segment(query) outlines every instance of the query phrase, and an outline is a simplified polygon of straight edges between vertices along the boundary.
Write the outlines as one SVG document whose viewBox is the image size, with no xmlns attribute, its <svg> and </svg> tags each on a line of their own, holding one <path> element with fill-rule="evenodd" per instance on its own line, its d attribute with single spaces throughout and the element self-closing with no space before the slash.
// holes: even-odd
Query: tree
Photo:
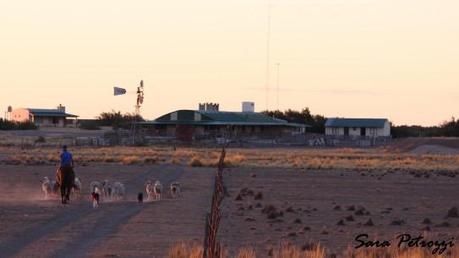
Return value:
<svg viewBox="0 0 459 258">
<path fill-rule="evenodd" d="M 127 113 L 123 114 L 119 111 L 112 110 L 111 112 L 102 112 L 97 118 L 101 126 L 111 126 L 116 130 L 120 128 L 126 129 L 130 128 L 130 127 L 133 121 L 138 122 L 145 121 L 142 116 L 131 113 Z"/>
<path fill-rule="evenodd" d="M 306 128 L 308 132 L 321 133 L 325 133 L 325 124 L 326 118 L 321 115 L 312 115 L 309 108 L 304 108 L 300 111 L 289 109 L 283 112 L 279 110 L 269 111 L 263 111 L 262 113 L 272 117 L 285 120 L 291 123 L 305 124 L 311 126 L 310 128 Z"/>
<path fill-rule="evenodd" d="M 0 118 L 0 130 L 33 130 L 37 129 L 37 127 L 34 123 L 30 122 L 18 122 L 10 121 L 3 119 Z"/>
</svg>

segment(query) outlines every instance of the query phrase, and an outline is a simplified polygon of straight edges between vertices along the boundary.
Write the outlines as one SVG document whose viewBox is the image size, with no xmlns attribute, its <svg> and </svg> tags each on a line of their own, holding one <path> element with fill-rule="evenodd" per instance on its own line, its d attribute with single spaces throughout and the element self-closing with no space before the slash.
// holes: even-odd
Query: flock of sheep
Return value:
<svg viewBox="0 0 459 258">
<path fill-rule="evenodd" d="M 123 200 L 126 195 L 126 189 L 124 184 L 120 182 L 109 182 L 109 180 L 105 180 L 101 181 L 92 181 L 89 185 L 92 203 L 94 208 L 98 207 L 101 200 Z M 145 191 L 148 201 L 157 200 L 162 200 L 163 186 L 159 180 L 156 180 L 153 184 L 151 180 L 147 180 L 145 183 Z M 59 184 L 54 180 L 49 179 L 48 177 L 44 177 L 42 181 L 41 188 L 44 193 L 45 200 L 46 199 L 53 195 L 57 195 L 59 191 Z M 181 192 L 181 184 L 174 180 L 169 186 L 171 198 L 176 198 L 180 196 Z M 72 188 L 72 193 L 77 197 L 81 196 L 82 184 L 80 179 L 77 176 L 74 181 L 74 185 Z M 138 202 L 143 202 L 143 192 L 139 192 L 137 196 Z"/>
</svg>

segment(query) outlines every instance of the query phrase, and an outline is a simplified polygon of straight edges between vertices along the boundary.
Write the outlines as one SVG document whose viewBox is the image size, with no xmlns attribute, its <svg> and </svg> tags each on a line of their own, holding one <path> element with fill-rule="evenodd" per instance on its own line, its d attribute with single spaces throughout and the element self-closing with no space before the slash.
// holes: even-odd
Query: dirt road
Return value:
<svg viewBox="0 0 459 258">
<path fill-rule="evenodd" d="M 88 186 L 89 181 L 103 177 L 124 182 L 127 187 L 128 195 L 125 201 L 102 203 L 98 209 L 93 209 L 87 195 L 81 200 L 76 200 L 64 207 L 56 201 L 26 200 L 18 202 L 8 201 L 0 205 L 5 210 L 0 214 L 1 224 L 11 223 L 4 231 L 0 231 L 0 249 L 1 257 L 129 257 L 163 257 L 170 246 L 177 241 L 184 240 L 202 241 L 205 209 L 210 202 L 210 186 L 212 173 L 188 171 L 184 174 L 185 168 L 176 166 L 153 166 L 123 167 L 124 172 L 117 172 L 118 166 L 101 165 L 95 168 L 85 168 L 79 174 Z M 184 197 L 172 200 L 168 195 L 161 201 L 139 204 L 135 201 L 137 193 L 142 191 L 144 183 L 147 179 L 160 180 L 166 190 L 171 181 L 180 180 L 184 186 Z M 32 168 L 22 167 L 24 171 L 16 171 L 16 181 L 12 181 L 6 189 L 18 188 L 26 189 L 30 179 L 25 176 Z M 34 177 L 38 178 L 51 168 L 46 167 L 35 173 Z M 8 194 L 0 194 L 1 200 L 9 200 Z M 35 184 L 32 195 L 39 194 L 35 192 L 40 184 Z M 16 215 L 27 215 L 31 220 L 20 218 Z M 1 173 L 0 177 L 8 181 L 8 177 Z M 165 221 L 172 219 L 165 228 Z M 9 196 L 19 196 L 16 192 Z M 5 167 L 12 171 L 14 167 Z M 175 235 L 170 233 L 175 231 Z"/>
</svg>

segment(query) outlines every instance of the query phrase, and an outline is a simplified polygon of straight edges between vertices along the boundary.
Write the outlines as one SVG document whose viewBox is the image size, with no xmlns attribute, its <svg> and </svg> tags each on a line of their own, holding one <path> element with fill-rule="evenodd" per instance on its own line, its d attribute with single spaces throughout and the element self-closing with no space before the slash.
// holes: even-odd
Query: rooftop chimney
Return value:
<svg viewBox="0 0 459 258">
<path fill-rule="evenodd" d="M 219 110 L 219 104 L 217 103 L 209 103 L 205 102 L 207 103 L 199 103 L 199 111 L 209 111 L 218 112 Z"/>
<path fill-rule="evenodd" d="M 57 110 L 61 111 L 61 112 L 65 113 L 65 108 L 66 110 L 65 106 L 64 106 L 60 104 L 59 105 L 58 107 L 57 105 Z"/>
</svg>

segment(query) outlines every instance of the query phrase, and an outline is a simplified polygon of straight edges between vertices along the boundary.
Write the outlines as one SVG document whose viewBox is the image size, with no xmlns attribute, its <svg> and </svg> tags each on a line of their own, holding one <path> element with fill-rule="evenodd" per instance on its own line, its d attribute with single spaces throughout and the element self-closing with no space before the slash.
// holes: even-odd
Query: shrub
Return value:
<svg viewBox="0 0 459 258">
<path fill-rule="evenodd" d="M 35 141 L 35 143 L 45 143 L 46 141 L 46 140 L 43 136 L 39 136 Z"/>
<path fill-rule="evenodd" d="M 167 258 L 202 258 L 203 256 L 203 248 L 197 244 L 181 242 L 177 244 L 170 249 L 168 253 Z"/>
<path fill-rule="evenodd" d="M 3 119 L 0 118 L 0 130 L 33 130 L 37 129 L 37 127 L 34 123 L 28 122 L 18 122 L 10 121 Z"/>
<path fill-rule="evenodd" d="M 134 164 L 139 162 L 139 158 L 136 156 L 128 156 L 123 158 L 122 157 L 121 163 L 124 165 L 129 165 Z"/>
<path fill-rule="evenodd" d="M 204 166 L 204 164 L 201 158 L 197 156 L 193 156 L 190 161 L 189 164 L 189 166 L 194 167 L 200 167 Z"/>
<path fill-rule="evenodd" d="M 84 122 L 80 122 L 79 128 L 85 130 L 100 130 L 99 124 L 95 121 L 82 121 Z"/>
</svg>

